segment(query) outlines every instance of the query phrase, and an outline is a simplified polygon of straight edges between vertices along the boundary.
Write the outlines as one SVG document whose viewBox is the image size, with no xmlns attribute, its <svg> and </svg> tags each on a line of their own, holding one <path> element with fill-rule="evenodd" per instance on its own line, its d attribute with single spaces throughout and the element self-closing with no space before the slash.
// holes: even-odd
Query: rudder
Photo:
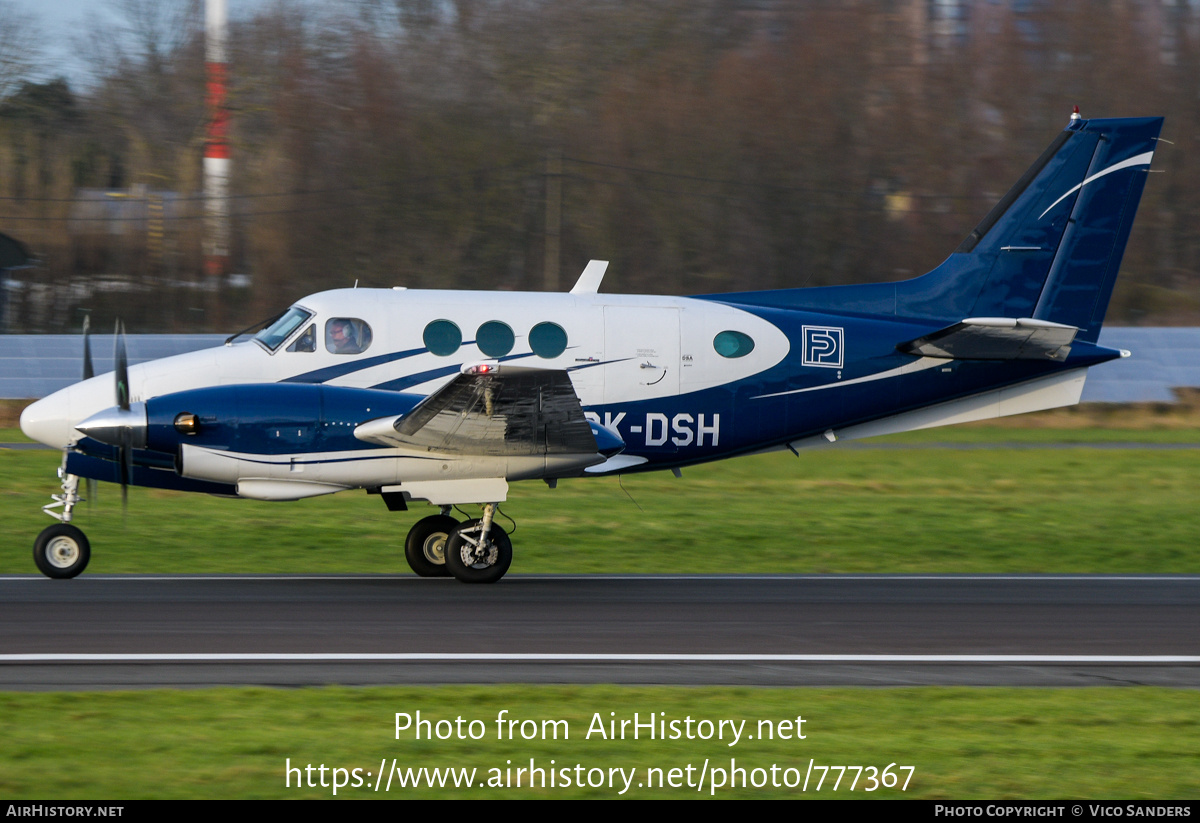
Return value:
<svg viewBox="0 0 1200 823">
<path fill-rule="evenodd" d="M 1077 339 L 1095 342 L 1105 315 L 1146 180 L 1163 119 L 1157 117 L 1084 121 L 1083 134 L 1097 134 L 1098 140 L 1086 176 L 1079 184 L 1061 194 L 1045 211 L 1043 219 L 1050 219 L 1054 213 L 1068 210 L 1067 201 L 1071 201 L 1067 226 L 1032 314 L 1034 318 L 1076 326 L 1081 329 Z"/>
</svg>

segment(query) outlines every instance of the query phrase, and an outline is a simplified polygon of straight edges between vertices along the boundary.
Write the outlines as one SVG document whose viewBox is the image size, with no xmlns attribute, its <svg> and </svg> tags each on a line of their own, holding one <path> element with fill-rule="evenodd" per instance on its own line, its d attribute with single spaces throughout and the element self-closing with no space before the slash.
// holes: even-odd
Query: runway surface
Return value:
<svg viewBox="0 0 1200 823">
<path fill-rule="evenodd" d="M 88 576 L 65 582 L 24 575 L 0 578 L 0 689 L 107 688 L 225 684 L 299 685 L 332 683 L 577 682 L 856 685 L 957 684 L 1042 685 L 1150 684 L 1200 687 L 1200 576 L 509 576 L 495 586 L 477 586 L 406 576 Z"/>
</svg>

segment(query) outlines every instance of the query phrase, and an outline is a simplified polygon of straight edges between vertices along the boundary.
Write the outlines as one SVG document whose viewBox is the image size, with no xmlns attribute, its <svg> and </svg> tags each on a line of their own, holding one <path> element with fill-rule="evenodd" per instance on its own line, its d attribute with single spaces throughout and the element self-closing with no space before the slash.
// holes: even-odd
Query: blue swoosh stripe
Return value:
<svg viewBox="0 0 1200 823">
<path fill-rule="evenodd" d="M 374 385 L 369 388 L 373 389 L 391 391 L 399 391 L 444 376 L 457 373 L 462 369 L 460 364 L 417 373 L 383 383 Z"/>
<path fill-rule="evenodd" d="M 390 391 L 400 391 L 425 382 L 460 372 L 463 364 L 455 365 L 413 374 L 390 381 L 372 386 L 369 388 Z M 533 351 L 521 354 L 509 355 L 494 359 L 501 362 L 525 358 L 533 356 Z"/>
<path fill-rule="evenodd" d="M 394 454 L 383 454 L 381 455 L 369 455 L 362 457 L 353 457 L 305 460 L 295 460 L 294 463 L 298 465 L 315 465 L 382 460 L 389 460 L 400 459 Z M 242 455 L 236 459 L 251 463 L 274 466 L 288 465 L 279 461 L 261 460 L 255 460 Z M 402 459 L 429 460 L 440 460 L 445 458 L 404 454 Z M 372 451 L 382 451 L 377 447 L 370 447 Z"/>
<path fill-rule="evenodd" d="M 365 369 L 428 352 L 428 348 L 422 348 L 399 351 L 360 360 L 354 360 L 287 378 L 279 382 L 312 383 L 323 383 L 341 376 Z"/>
</svg>

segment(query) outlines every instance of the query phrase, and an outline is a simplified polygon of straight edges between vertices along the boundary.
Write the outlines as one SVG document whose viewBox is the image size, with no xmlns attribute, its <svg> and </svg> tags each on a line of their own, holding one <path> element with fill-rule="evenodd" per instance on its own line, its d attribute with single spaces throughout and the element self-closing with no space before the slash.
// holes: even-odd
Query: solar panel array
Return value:
<svg viewBox="0 0 1200 823">
<path fill-rule="evenodd" d="M 0 335 L 0 398 L 9 399 L 41 398 L 80 380 L 82 375 L 83 341 L 81 334 L 71 335 Z M 146 335 L 132 334 L 126 337 L 128 358 L 131 365 L 168 356 L 221 345 L 226 337 L 222 335 Z M 95 374 L 113 371 L 113 339 L 111 335 L 95 334 L 90 337 Z"/>
<path fill-rule="evenodd" d="M 1131 351 L 1130 357 L 1104 364 L 1090 371 L 1083 392 L 1082 401 L 1119 403 L 1140 402 L 1175 402 L 1174 388 L 1200 388 L 1200 328 L 1188 327 L 1103 327 L 1098 342 L 1101 346 Z"/>
</svg>

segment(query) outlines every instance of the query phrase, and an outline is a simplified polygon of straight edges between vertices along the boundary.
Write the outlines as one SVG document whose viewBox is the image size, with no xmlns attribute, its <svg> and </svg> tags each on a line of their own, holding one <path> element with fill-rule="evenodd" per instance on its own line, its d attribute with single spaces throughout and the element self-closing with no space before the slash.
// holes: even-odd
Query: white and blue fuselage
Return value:
<svg viewBox="0 0 1200 823">
<path fill-rule="evenodd" d="M 215 439 L 178 437 L 184 478 L 228 485 L 222 492 L 285 499 L 354 488 L 373 488 L 441 476 L 471 476 L 470 457 L 456 459 L 465 465 L 431 472 L 430 461 L 355 438 L 354 429 L 374 418 L 401 415 L 475 363 L 566 371 L 587 417 L 618 436 L 625 449 L 601 463 L 554 474 L 558 476 L 661 469 L 810 441 L 830 431 L 834 437 L 854 436 L 857 428 L 937 403 L 948 404 L 943 415 L 910 416 L 899 429 L 970 419 L 958 398 L 1035 380 L 1041 407 L 1077 401 L 1086 366 L 1115 356 L 1107 350 L 1077 346 L 1068 361 L 963 362 L 901 353 L 895 345 L 945 325 L 732 305 L 713 300 L 675 297 L 346 289 L 314 294 L 293 305 L 300 322 L 271 348 L 259 338 L 137 365 L 128 370 L 132 402 L 170 404 L 167 417 L 188 411 L 221 423 Z M 71 444 L 101 461 L 106 447 L 88 443 L 74 425 L 113 405 L 112 375 L 101 375 L 63 390 L 29 407 L 21 422 L 28 435 L 59 448 Z M 327 324 L 348 320 L 370 331 L 369 345 L 337 353 L 325 344 Z M 462 335 L 459 344 L 433 352 L 425 338 L 450 325 Z M 554 347 L 539 351 L 530 333 L 539 326 L 558 332 Z M 80 475 L 112 479 L 112 468 L 79 459 Z M 999 398 L 989 398 L 979 416 L 999 416 Z M 479 337 L 500 328 L 501 340 L 490 349 Z M 306 333 L 315 338 L 315 346 L 295 346 Z M 264 479 L 282 481 L 269 487 L 243 481 Z M 524 467 L 504 479 L 529 477 Z"/>
</svg>

